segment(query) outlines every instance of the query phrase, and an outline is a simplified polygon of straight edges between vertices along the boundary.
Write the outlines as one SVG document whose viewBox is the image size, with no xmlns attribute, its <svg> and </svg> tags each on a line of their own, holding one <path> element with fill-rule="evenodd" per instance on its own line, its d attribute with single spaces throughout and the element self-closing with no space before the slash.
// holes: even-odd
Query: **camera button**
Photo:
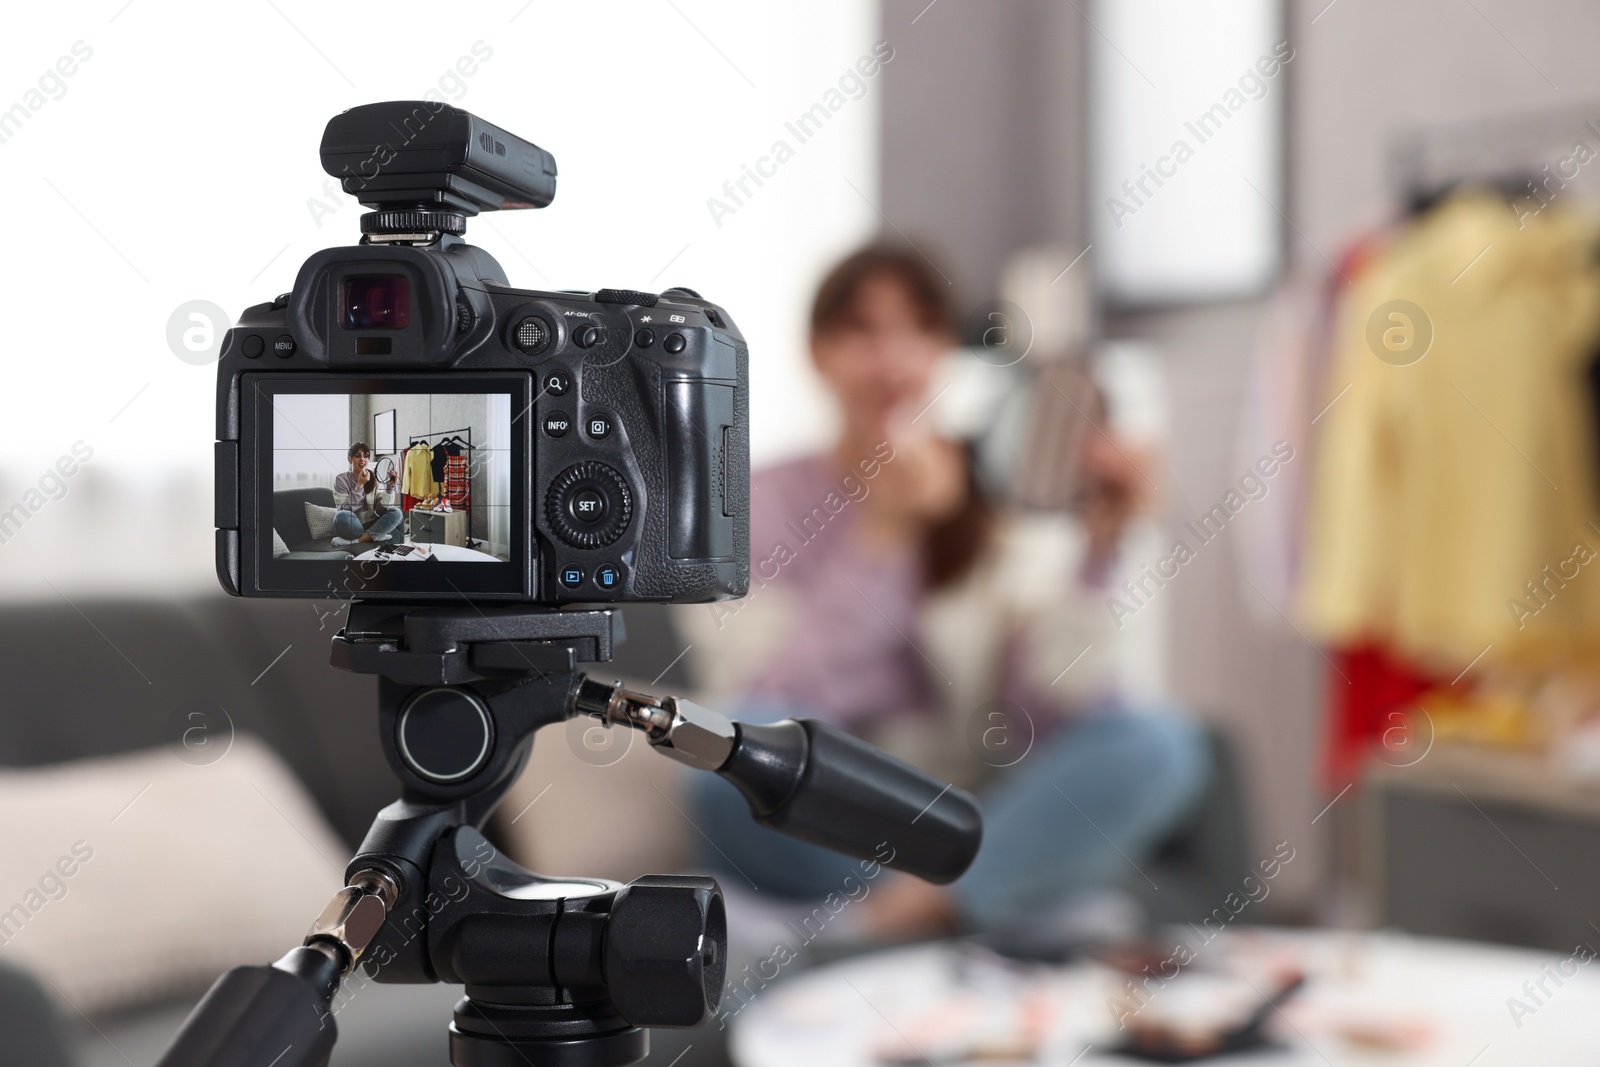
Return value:
<svg viewBox="0 0 1600 1067">
<path fill-rule="evenodd" d="M 265 352 L 265 342 L 259 335 L 251 334 L 244 337 L 241 346 L 241 352 L 247 358 L 255 359 L 260 357 Z"/>
<path fill-rule="evenodd" d="M 586 431 L 591 438 L 598 440 L 608 437 L 612 431 L 612 423 L 608 416 L 598 413 L 592 413 L 586 418 L 585 425 Z"/>
<path fill-rule="evenodd" d="M 609 503 L 605 495 L 597 489 L 586 487 L 575 492 L 568 500 L 568 510 L 572 517 L 577 521 L 592 525 L 603 520 L 609 508 Z"/>
<path fill-rule="evenodd" d="M 559 577 L 561 584 L 568 588 L 575 588 L 581 585 L 584 579 L 584 570 L 576 564 L 568 564 L 562 568 Z"/>
<path fill-rule="evenodd" d="M 608 590 L 616 588 L 620 583 L 621 573 L 615 565 L 605 564 L 597 568 L 594 575 L 595 584 L 603 589 Z"/>
<path fill-rule="evenodd" d="M 545 375 L 543 379 L 543 391 L 549 395 L 557 397 L 565 396 L 571 388 L 571 377 L 565 370 L 555 370 Z"/>
<path fill-rule="evenodd" d="M 272 348 L 274 355 L 280 358 L 289 358 L 295 354 L 297 347 L 294 338 L 288 334 L 280 334 L 273 342 Z"/>
<path fill-rule="evenodd" d="M 592 324 L 588 324 L 578 327 L 573 333 L 573 340 L 579 347 L 587 349 L 603 342 L 604 338 L 604 332 L 600 327 Z"/>
<path fill-rule="evenodd" d="M 596 549 L 614 543 L 631 524 L 632 502 L 627 482 L 616 470 L 599 461 L 586 460 L 567 468 L 554 478 L 545 496 L 545 518 L 552 533 L 567 545 L 582 549 Z M 597 494 L 603 504 L 603 511 L 595 506 L 592 494 Z"/>
<path fill-rule="evenodd" d="M 555 411 L 546 415 L 543 425 L 544 431 L 550 437 L 559 438 L 565 436 L 569 430 L 571 425 L 570 417 L 565 411 Z"/>
<path fill-rule="evenodd" d="M 542 352 L 548 345 L 553 333 L 552 326 L 542 318 L 537 316 L 527 316 L 517 325 L 514 335 L 515 343 L 525 354 L 536 355 Z"/>
<path fill-rule="evenodd" d="M 666 351 L 671 354 L 677 354 L 683 352 L 687 346 L 686 340 L 681 333 L 671 333 L 664 339 L 663 346 Z"/>
<path fill-rule="evenodd" d="M 634 342 L 637 347 L 644 348 L 651 347 L 655 342 L 655 335 L 654 331 L 647 327 L 638 330 L 634 336 Z"/>
</svg>

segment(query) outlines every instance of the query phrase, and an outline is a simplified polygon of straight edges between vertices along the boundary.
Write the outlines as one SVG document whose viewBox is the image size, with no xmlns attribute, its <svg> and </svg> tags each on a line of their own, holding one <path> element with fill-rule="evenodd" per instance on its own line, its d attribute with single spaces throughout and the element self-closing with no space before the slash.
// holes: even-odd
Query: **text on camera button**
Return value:
<svg viewBox="0 0 1600 1067">
<path fill-rule="evenodd" d="M 599 413 L 589 415 L 586 419 L 585 425 L 586 431 L 590 437 L 597 440 L 606 438 L 612 432 L 612 423 L 608 416 Z"/>
<path fill-rule="evenodd" d="M 568 509 L 573 518 L 581 522 L 592 524 L 602 521 L 608 510 L 608 500 L 602 492 L 593 488 L 584 488 L 571 495 L 568 504 Z"/>
<path fill-rule="evenodd" d="M 288 334 L 281 334 L 273 341 L 272 348 L 274 355 L 280 358 L 288 358 L 294 355 L 297 347 L 294 338 Z"/>
<path fill-rule="evenodd" d="M 557 438 L 565 436 L 571 427 L 570 417 L 565 411 L 555 411 L 546 415 L 543 425 L 544 431 L 548 436 Z"/>
</svg>

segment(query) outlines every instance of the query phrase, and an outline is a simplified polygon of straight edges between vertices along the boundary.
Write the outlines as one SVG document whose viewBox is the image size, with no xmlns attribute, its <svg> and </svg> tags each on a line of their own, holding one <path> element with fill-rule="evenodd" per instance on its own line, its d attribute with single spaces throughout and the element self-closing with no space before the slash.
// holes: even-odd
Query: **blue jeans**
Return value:
<svg viewBox="0 0 1600 1067">
<path fill-rule="evenodd" d="M 352 541 L 357 540 L 365 533 L 369 533 L 376 539 L 384 535 L 392 535 L 400 526 L 404 518 L 403 512 L 397 508 L 391 508 L 375 518 L 370 527 L 363 527 L 361 520 L 355 512 L 341 509 L 334 516 L 334 535 Z"/>
<path fill-rule="evenodd" d="M 1042 912 L 1090 889 L 1120 885 L 1140 877 L 1137 867 L 1192 809 L 1210 775 L 1208 753 L 1202 730 L 1179 714 L 1108 711 L 1083 719 L 1041 742 L 1020 763 L 999 772 L 980 796 L 984 819 L 984 840 L 973 866 L 952 887 L 958 908 L 975 927 L 985 930 L 1009 926 L 1026 914 Z M 692 795 L 696 824 L 705 843 L 704 865 L 767 893 L 800 900 L 821 899 L 859 869 L 858 862 L 758 825 L 737 789 L 716 776 L 697 776 Z M 748 718 L 772 721 L 772 708 L 760 708 Z M 785 709 L 790 715 L 803 715 L 803 709 Z"/>
</svg>

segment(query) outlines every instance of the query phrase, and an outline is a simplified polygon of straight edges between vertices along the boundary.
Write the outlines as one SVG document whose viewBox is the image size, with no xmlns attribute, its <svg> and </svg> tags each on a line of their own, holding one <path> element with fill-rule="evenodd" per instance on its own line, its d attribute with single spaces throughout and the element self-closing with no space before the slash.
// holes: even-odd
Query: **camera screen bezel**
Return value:
<svg viewBox="0 0 1600 1067">
<path fill-rule="evenodd" d="M 250 542 L 241 546 L 241 584 L 252 593 L 279 597 L 449 600 L 462 598 L 524 601 L 534 599 L 535 549 L 530 510 L 532 373 L 518 372 L 450 372 L 446 374 L 393 373 L 325 374 L 268 373 L 243 375 L 240 432 L 243 500 L 252 501 L 254 514 L 242 524 Z M 272 553 L 273 434 L 272 401 L 279 394 L 349 394 L 367 392 L 427 394 L 509 394 L 511 401 L 511 562 L 442 561 L 377 563 L 373 561 L 273 559 Z"/>
</svg>

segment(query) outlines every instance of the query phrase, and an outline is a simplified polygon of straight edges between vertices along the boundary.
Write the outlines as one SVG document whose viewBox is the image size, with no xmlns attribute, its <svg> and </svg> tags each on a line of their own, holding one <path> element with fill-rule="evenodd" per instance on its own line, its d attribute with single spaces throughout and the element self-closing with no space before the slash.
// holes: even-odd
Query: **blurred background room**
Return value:
<svg viewBox="0 0 1600 1067">
<path fill-rule="evenodd" d="M 603 674 L 753 718 L 816 714 L 976 792 L 989 835 L 972 874 L 942 891 L 751 832 L 738 796 L 583 718 L 545 730 L 488 835 L 517 862 L 553 875 L 714 871 L 729 897 L 731 953 L 721 1009 L 703 1030 L 654 1034 L 655 1067 L 977 1063 L 1590 1064 L 1600 1036 L 1600 683 L 1600 395 L 1600 9 L 1568 0 L 1008 0 L 835 0 L 804 4 L 634 0 L 600 9 L 535 0 L 461 6 L 100 0 L 17 12 L 1 42 L 0 187 L 13 205 L 0 497 L 0 1064 L 147 1067 L 215 976 L 297 945 L 395 784 L 379 750 L 373 681 L 327 665 L 344 602 L 230 600 L 216 586 L 211 495 L 218 344 L 240 311 L 289 290 L 310 253 L 357 240 L 360 209 L 317 164 L 326 119 L 359 102 L 425 97 L 459 105 L 552 151 L 562 178 L 548 210 L 478 217 L 467 235 L 530 290 L 692 287 L 730 312 L 750 344 L 753 594 L 729 604 L 626 608 L 628 640 Z M 353 980 L 340 995 L 335 1066 L 443 1064 L 454 989 Z M 505 417 L 487 413 L 390 427 L 370 462 L 399 477 L 406 442 L 463 429 L 501 441 Z M 346 444 L 381 406 L 340 402 L 330 467 L 294 474 L 296 490 L 331 495 Z M 476 490 L 461 542 L 505 555 L 504 504 Z"/>
</svg>

